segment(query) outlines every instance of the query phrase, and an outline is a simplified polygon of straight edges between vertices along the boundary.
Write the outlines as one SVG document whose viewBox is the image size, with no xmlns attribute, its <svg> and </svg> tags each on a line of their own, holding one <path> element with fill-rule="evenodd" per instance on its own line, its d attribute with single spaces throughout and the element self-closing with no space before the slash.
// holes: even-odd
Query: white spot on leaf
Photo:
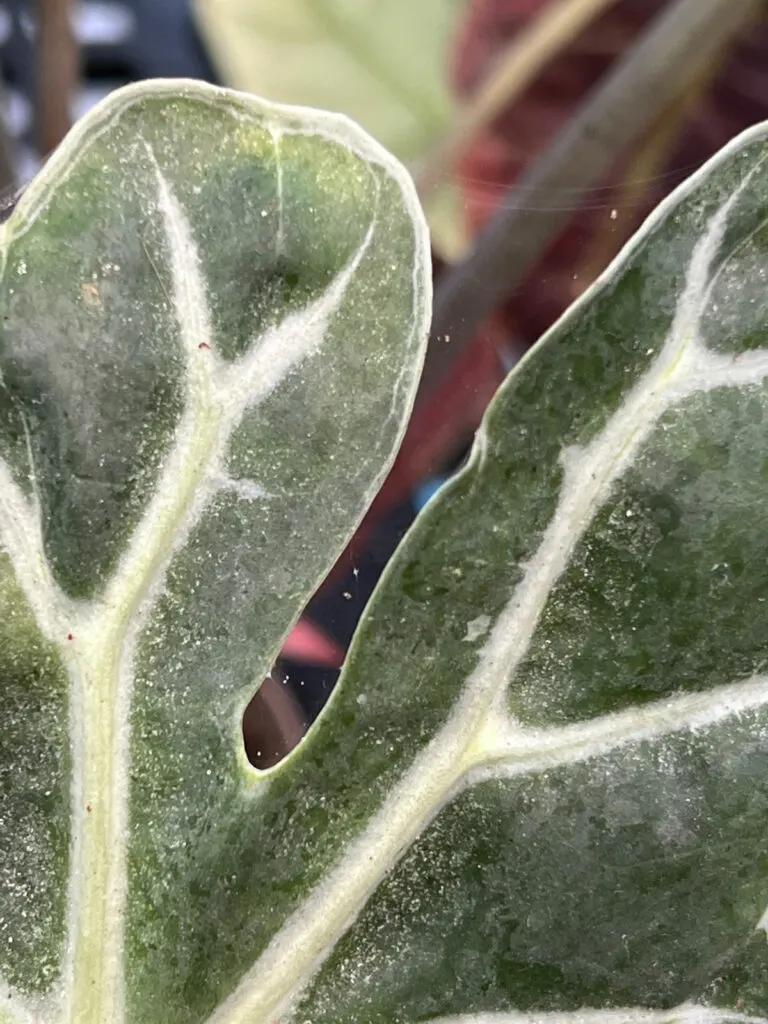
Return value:
<svg viewBox="0 0 768 1024">
<path fill-rule="evenodd" d="M 468 622 L 466 635 L 463 638 L 463 642 L 474 642 L 485 634 L 488 630 L 491 624 L 491 617 L 483 614 Z"/>
</svg>

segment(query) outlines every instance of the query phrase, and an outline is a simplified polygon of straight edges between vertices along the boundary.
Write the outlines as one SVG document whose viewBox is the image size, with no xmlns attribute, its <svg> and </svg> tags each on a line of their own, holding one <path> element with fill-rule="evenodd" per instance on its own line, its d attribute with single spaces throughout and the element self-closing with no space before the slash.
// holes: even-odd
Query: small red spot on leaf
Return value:
<svg viewBox="0 0 768 1024">
<path fill-rule="evenodd" d="M 205 342 L 201 342 L 197 347 L 201 350 L 210 350 L 210 346 L 209 344 Z"/>
<path fill-rule="evenodd" d="M 92 807 L 91 804 L 87 804 L 86 809 L 87 813 L 89 813 L 89 815 L 92 811 Z"/>
<path fill-rule="evenodd" d="M 67 634 L 67 640 L 70 641 L 74 640 L 74 637 L 72 633 L 68 633 L 70 634 Z"/>
</svg>

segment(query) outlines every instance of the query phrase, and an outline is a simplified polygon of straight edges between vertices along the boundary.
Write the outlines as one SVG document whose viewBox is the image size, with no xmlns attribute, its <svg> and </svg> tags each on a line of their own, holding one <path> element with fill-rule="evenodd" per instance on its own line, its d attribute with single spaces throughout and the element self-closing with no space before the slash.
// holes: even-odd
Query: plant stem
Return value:
<svg viewBox="0 0 768 1024">
<path fill-rule="evenodd" d="M 44 157 L 57 147 L 71 126 L 71 107 L 78 81 L 80 68 L 78 45 L 73 26 L 70 0 L 37 0 L 36 105 L 35 136 L 40 155 Z"/>
<path fill-rule="evenodd" d="M 436 288 L 432 328 L 433 342 L 427 355 L 421 391 L 432 390 L 471 340 L 479 324 L 519 286 L 563 227 L 570 211 L 547 208 L 550 196 L 561 194 L 564 188 L 577 195 L 599 181 L 626 148 L 640 139 L 661 112 L 696 78 L 730 38 L 755 16 L 762 0 L 677 0 L 662 12 L 604 81 L 594 89 L 574 118 L 519 181 L 501 199 L 499 211 L 480 236 L 466 260 L 446 273 Z M 448 334 L 451 345 L 437 343 Z"/>
<path fill-rule="evenodd" d="M 417 178 L 417 187 L 421 196 L 430 193 L 451 169 L 459 153 L 466 150 L 477 135 L 520 96 L 546 65 L 562 51 L 585 26 L 617 0 L 558 0 L 544 9 L 538 17 L 517 34 L 495 63 L 486 79 L 464 109 L 460 110 L 449 135 L 436 146 L 428 156 Z"/>
</svg>

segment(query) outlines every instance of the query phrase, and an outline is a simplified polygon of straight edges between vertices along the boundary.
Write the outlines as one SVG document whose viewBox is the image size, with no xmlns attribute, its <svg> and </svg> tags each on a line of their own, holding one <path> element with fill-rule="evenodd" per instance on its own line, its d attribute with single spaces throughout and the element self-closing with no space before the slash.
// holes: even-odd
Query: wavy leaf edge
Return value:
<svg viewBox="0 0 768 1024">
<path fill-rule="evenodd" d="M 536 555 L 529 563 L 511 601 L 495 625 L 478 619 L 474 636 L 487 634 L 476 668 L 443 727 L 416 757 L 388 797 L 306 905 L 286 925 L 213 1020 L 214 1024 L 262 1024 L 273 1019 L 292 1019 L 300 995 L 384 878 L 443 808 L 466 789 L 479 782 L 590 759 L 631 742 L 687 729 L 694 730 L 768 703 L 768 676 L 756 676 L 698 694 L 684 694 L 625 712 L 612 713 L 571 726 L 534 729 L 515 725 L 504 707 L 506 687 L 523 658 L 549 595 L 570 553 L 660 415 L 690 395 L 723 386 L 756 383 L 768 378 L 768 349 L 745 352 L 737 360 L 708 350 L 695 339 L 701 303 L 714 281 L 707 275 L 726 230 L 728 213 L 768 159 L 768 153 L 745 175 L 740 185 L 710 221 L 695 248 L 672 329 L 637 385 L 624 394 L 619 406 L 590 446 L 562 451 L 563 477 L 557 508 Z M 632 256 L 661 223 L 722 164 L 754 142 L 768 139 L 768 124 L 759 124 L 741 133 L 673 191 L 648 218 L 614 260 L 514 368 L 489 405 L 466 465 L 426 504 L 384 572 L 362 619 L 371 615 L 399 565 L 418 545 L 435 503 L 446 503 L 486 458 L 487 426 L 511 385 L 540 348 L 613 283 Z M 633 1007 L 617 1010 L 590 1009 L 560 1013 L 497 1012 L 434 1018 L 434 1024 L 658 1024 L 743 1021 L 764 1024 L 765 1019 L 693 1004 L 666 1011 Z M 322 715 L 328 717 L 353 671 L 356 655 L 363 642 L 357 629 L 338 684 Z M 585 488 L 582 481 L 608 459 L 610 471 Z M 768 907 L 754 927 L 768 931 Z M 642 411 L 650 401 L 654 413 L 645 419 Z M 287 985 L 286 964 L 294 978 Z"/>
</svg>

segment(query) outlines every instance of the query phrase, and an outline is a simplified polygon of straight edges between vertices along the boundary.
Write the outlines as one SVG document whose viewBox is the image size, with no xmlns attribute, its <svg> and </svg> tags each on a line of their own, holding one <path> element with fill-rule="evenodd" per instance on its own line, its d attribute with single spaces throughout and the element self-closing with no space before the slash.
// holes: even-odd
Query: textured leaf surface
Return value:
<svg viewBox="0 0 768 1024">
<path fill-rule="evenodd" d="M 353 118 L 399 158 L 410 164 L 417 161 L 445 134 L 455 116 L 456 104 L 449 86 L 450 53 L 457 26 L 466 6 L 466 0 L 336 0 L 195 0 L 198 21 L 221 75 L 228 84 L 274 100 L 344 112 Z M 467 245 L 458 191 L 446 185 L 430 197 L 427 210 L 434 241 L 445 256 L 454 256 Z"/>
<path fill-rule="evenodd" d="M 190 82 L 137 85 L 114 95 L 79 125 L 28 190 L 1 234 L 0 471 L 0 1016 L 13 1021 L 167 1024 L 205 1020 L 228 995 L 336 855 L 346 833 L 323 829 L 323 809 L 301 800 L 301 774 L 323 772 L 318 762 L 287 761 L 279 770 L 260 776 L 245 763 L 239 717 L 301 608 L 342 547 L 379 485 L 401 436 L 421 363 L 429 304 L 428 240 L 413 189 L 401 166 L 353 124 L 336 116 L 285 108 Z"/>
<path fill-rule="evenodd" d="M 768 1020 L 766 821 L 768 817 L 768 296 L 768 131 L 760 127 L 738 140 L 666 203 L 603 278 L 522 363 L 493 402 L 466 469 L 427 507 L 392 563 L 358 633 L 333 702 L 301 753 L 322 767 L 324 782 L 306 779 L 301 798 L 323 808 L 332 835 L 367 795 L 366 824 L 307 904 L 258 964 L 264 998 L 283 954 L 308 980 L 290 1019 L 313 1024 L 615 1024 Z M 245 986 L 239 1022 L 273 1020 L 249 1005 Z"/>
</svg>

